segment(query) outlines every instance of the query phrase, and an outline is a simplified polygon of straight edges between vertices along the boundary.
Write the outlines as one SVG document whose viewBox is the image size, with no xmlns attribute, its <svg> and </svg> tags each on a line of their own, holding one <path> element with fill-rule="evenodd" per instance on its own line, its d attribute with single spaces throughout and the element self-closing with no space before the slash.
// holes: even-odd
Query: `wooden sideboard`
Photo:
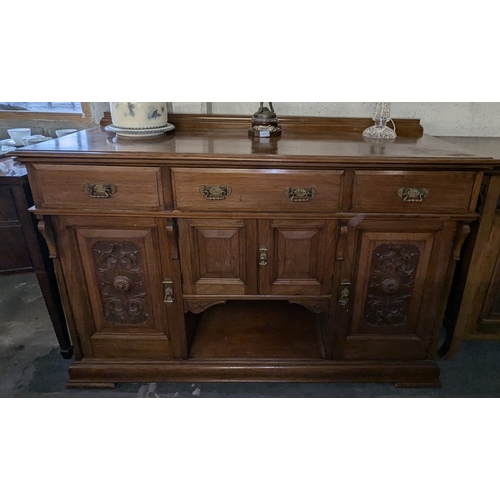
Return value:
<svg viewBox="0 0 500 500">
<path fill-rule="evenodd" d="M 441 347 L 439 354 L 447 359 L 453 358 L 459 350 L 464 340 L 500 340 L 500 169 L 486 171 L 483 181 L 478 206 L 480 218 L 471 224 L 471 234 L 464 245 L 462 258 L 454 279 L 446 315 L 446 323 L 448 334 L 446 341 Z M 494 157 L 500 163 L 500 138 L 490 137 L 443 137 L 444 140 L 468 149 L 479 155 Z"/>
<path fill-rule="evenodd" d="M 267 140 L 249 139 L 247 117 L 170 116 L 176 132 L 154 138 L 129 140 L 106 132 L 100 127 L 18 150 L 17 157 L 27 166 L 41 231 L 47 240 L 60 285 L 77 359 L 69 369 L 70 387 L 107 387 L 119 382 L 197 381 L 291 381 L 388 382 L 403 386 L 439 386 L 439 369 L 435 361 L 439 334 L 454 271 L 471 222 L 477 218 L 476 207 L 484 171 L 494 168 L 495 162 L 424 134 L 417 120 L 397 121 L 399 136 L 394 142 L 365 142 L 360 133 L 372 120 L 283 118 L 281 138 Z"/>
<path fill-rule="evenodd" d="M 48 255 L 47 247 L 36 228 L 36 222 L 28 210 L 33 204 L 26 168 L 22 165 L 9 158 L 0 158 L 0 275 L 31 273 L 35 273 L 60 347 L 61 354 L 66 360 L 74 356 L 52 263 Z"/>
</svg>

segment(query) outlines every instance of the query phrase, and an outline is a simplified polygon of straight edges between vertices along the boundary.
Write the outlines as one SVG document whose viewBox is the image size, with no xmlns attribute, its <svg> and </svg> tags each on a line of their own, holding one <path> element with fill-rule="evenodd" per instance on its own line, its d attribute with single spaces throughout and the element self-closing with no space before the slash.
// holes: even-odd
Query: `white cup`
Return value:
<svg viewBox="0 0 500 500">
<path fill-rule="evenodd" d="M 59 138 L 69 134 L 77 132 L 77 129 L 60 129 L 55 131 L 56 136 Z"/>
<path fill-rule="evenodd" d="M 23 144 L 22 139 L 31 135 L 31 129 L 29 128 L 13 128 L 15 129 L 11 129 L 7 130 L 8 133 L 12 140 L 14 140 L 15 144 L 18 146 L 22 146 Z"/>
</svg>

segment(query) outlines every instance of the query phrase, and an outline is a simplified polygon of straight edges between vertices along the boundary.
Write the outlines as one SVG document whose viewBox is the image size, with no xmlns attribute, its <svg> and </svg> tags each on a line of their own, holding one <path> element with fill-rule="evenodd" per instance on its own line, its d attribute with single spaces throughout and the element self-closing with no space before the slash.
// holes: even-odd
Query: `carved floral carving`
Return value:
<svg viewBox="0 0 500 500">
<path fill-rule="evenodd" d="M 372 326 L 400 326 L 407 321 L 410 302 L 416 271 L 420 257 L 420 252 L 415 245 L 408 244 L 404 245 L 390 244 L 384 244 L 377 247 L 373 253 L 368 286 L 367 299 L 365 304 L 364 321 Z"/>
<path fill-rule="evenodd" d="M 191 312 L 195 314 L 199 314 L 216 305 L 226 304 L 227 300 L 214 300 L 210 301 L 204 301 L 200 302 L 194 301 L 184 301 L 185 307 L 185 312 Z"/>
<path fill-rule="evenodd" d="M 94 253 L 99 278 L 105 318 L 108 323 L 123 325 L 143 325 L 149 322 L 150 317 L 147 311 L 146 298 L 146 293 L 143 281 L 141 252 L 138 246 L 132 242 L 114 242 L 104 241 L 95 243 L 92 249 Z"/>
</svg>

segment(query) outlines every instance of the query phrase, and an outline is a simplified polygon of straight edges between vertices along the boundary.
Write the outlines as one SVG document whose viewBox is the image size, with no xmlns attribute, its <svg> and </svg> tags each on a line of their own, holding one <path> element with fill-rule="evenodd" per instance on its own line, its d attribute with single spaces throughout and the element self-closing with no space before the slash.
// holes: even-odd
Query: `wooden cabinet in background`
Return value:
<svg viewBox="0 0 500 500">
<path fill-rule="evenodd" d="M 33 203 L 27 172 L 24 166 L 10 159 L 2 158 L 0 162 L 0 275 L 28 273 L 35 273 L 39 285 L 60 347 L 61 355 L 66 359 L 70 359 L 73 355 L 73 351 L 51 259 L 45 242 L 36 228 L 36 223 L 33 217 L 28 211 Z"/>
<path fill-rule="evenodd" d="M 500 167 L 500 138 L 488 137 L 446 137 L 442 139 L 468 149 L 476 154 L 487 155 L 496 158 L 498 163 L 495 170 L 486 172 L 484 177 L 478 205 L 479 219 L 471 224 L 471 234 L 464 246 L 462 258 L 456 272 L 446 314 L 447 338 L 440 350 L 440 355 L 450 359 L 454 357 L 460 349 L 463 341 L 470 340 L 500 340 Z"/>
<path fill-rule="evenodd" d="M 471 222 L 477 218 L 476 207 L 483 173 L 494 166 L 493 160 L 471 154 L 436 138 L 424 136 L 416 119 L 397 122 L 400 138 L 383 146 L 363 141 L 361 132 L 372 120 L 284 118 L 282 137 L 268 142 L 248 138 L 248 121 L 237 117 L 170 116 L 176 132 L 147 140 L 117 137 L 98 128 L 58 139 L 19 150 L 19 159 L 27 165 L 33 186 L 36 209 L 54 259 L 76 353 L 68 384 L 73 387 L 103 387 L 122 382 L 195 381 L 389 382 L 403 386 L 439 386 L 439 369 L 435 361 L 439 333 L 454 271 Z"/>
<path fill-rule="evenodd" d="M 9 185 L 0 184 L 0 232 L 2 244 L 0 248 L 0 254 L 1 274 L 20 272 L 32 272 L 34 268 L 32 263 L 28 244 L 21 221 L 21 217 L 18 211 L 27 210 L 25 198 L 25 189 L 27 189 L 27 183 L 15 178 L 16 182 Z M 6 177 L 1 178 L 3 181 Z"/>
</svg>

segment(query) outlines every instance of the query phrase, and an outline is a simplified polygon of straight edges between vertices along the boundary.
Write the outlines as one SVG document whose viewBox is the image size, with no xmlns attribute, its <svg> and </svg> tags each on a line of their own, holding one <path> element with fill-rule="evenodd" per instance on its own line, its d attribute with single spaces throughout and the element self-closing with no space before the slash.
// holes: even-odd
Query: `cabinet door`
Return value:
<svg viewBox="0 0 500 500">
<path fill-rule="evenodd" d="M 64 283 L 69 296 L 71 311 L 84 357 L 150 359 L 165 359 L 185 356 L 186 350 L 183 334 L 182 302 L 178 288 L 179 300 L 175 301 L 175 286 L 180 287 L 180 276 L 177 277 L 170 258 L 175 253 L 170 249 L 164 220 L 84 217 L 67 217 L 56 220 L 56 235 L 64 277 Z M 172 281 L 174 285 L 164 284 L 164 280 Z"/>
<path fill-rule="evenodd" d="M 334 260 L 336 243 L 335 236 L 337 222 L 321 220 L 277 220 L 265 221 L 261 220 L 259 224 L 259 266 L 260 270 L 259 279 L 259 293 L 265 295 L 326 295 L 331 293 L 332 289 Z"/>
<path fill-rule="evenodd" d="M 231 220 L 207 219 L 179 219 L 179 240 L 184 294 L 189 295 L 241 295 L 257 293 L 257 252 L 256 221 L 239 219 Z"/>
<path fill-rule="evenodd" d="M 349 227 L 347 233 L 348 245 L 337 281 L 338 292 L 335 301 L 335 327 L 343 330 L 343 345 L 338 346 L 337 354 L 346 359 L 427 359 L 433 357 L 442 318 L 447 292 L 446 288 L 455 224 L 450 221 L 365 221 Z"/>
</svg>

